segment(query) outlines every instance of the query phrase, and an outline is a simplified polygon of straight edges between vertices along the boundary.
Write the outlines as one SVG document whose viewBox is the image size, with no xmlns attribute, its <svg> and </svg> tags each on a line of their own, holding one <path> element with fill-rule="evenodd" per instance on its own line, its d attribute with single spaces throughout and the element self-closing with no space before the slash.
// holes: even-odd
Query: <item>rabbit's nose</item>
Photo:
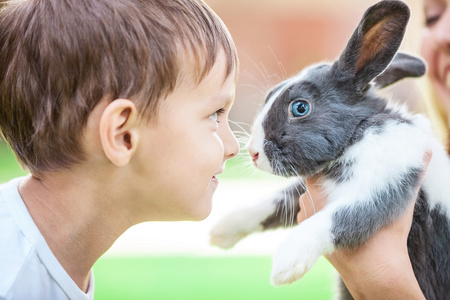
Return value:
<svg viewBox="0 0 450 300">
<path fill-rule="evenodd" d="M 251 150 L 249 150 L 249 153 L 254 163 L 259 157 L 259 152 L 254 152 Z"/>
</svg>

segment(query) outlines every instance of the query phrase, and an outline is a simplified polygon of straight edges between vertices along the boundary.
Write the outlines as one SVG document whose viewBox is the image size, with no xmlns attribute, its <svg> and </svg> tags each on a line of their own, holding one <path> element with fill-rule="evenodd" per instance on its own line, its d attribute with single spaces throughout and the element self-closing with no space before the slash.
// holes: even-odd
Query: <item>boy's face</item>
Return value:
<svg viewBox="0 0 450 300">
<path fill-rule="evenodd" d="M 224 76 L 226 68 L 225 59 L 222 53 L 218 58 L 213 68 L 200 84 L 188 83 L 189 79 L 183 79 L 184 83 L 180 85 L 164 100 L 160 104 L 156 123 L 148 125 L 141 136 L 140 146 L 137 153 L 139 168 L 142 177 L 138 179 L 150 196 L 148 199 L 153 220 L 198 220 L 206 218 L 210 214 L 213 194 L 218 184 L 216 176 L 223 171 L 226 160 L 236 155 L 239 151 L 239 146 L 228 125 L 228 114 L 231 108 L 235 91 L 235 78 L 234 71 L 224 82 Z"/>
</svg>

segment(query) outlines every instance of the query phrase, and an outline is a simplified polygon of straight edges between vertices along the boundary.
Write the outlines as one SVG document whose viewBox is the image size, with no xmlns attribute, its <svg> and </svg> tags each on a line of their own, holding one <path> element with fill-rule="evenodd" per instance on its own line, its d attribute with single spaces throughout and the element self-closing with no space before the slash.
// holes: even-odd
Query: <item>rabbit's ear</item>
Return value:
<svg viewBox="0 0 450 300">
<path fill-rule="evenodd" d="M 419 77 L 425 74 L 426 70 L 426 66 L 425 62 L 421 59 L 417 57 L 412 56 L 408 54 L 399 52 L 396 55 L 385 71 L 380 75 L 373 80 L 377 88 L 383 88 L 392 84 L 404 78 L 409 77 Z"/>
<path fill-rule="evenodd" d="M 351 37 L 345 49 L 337 61 L 335 66 L 338 70 L 342 80 L 352 80 L 358 92 L 366 89 L 368 84 L 377 76 L 385 70 L 395 55 L 402 41 L 409 18 L 410 14 L 409 8 L 404 2 L 397 0 L 387 0 L 379 2 L 368 9 Z"/>
</svg>

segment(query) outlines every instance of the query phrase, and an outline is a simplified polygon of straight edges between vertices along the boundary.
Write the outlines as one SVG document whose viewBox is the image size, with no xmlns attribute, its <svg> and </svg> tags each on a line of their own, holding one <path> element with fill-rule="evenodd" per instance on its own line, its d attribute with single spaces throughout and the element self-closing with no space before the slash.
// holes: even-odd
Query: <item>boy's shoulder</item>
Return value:
<svg viewBox="0 0 450 300">
<path fill-rule="evenodd" d="M 0 185 L 0 267 L 0 299 L 30 299 L 37 295 L 44 299 L 66 299 L 70 298 L 79 299 L 88 299 L 87 295 L 81 292 L 63 269 L 54 256 L 33 221 L 19 193 L 17 188 L 22 178 L 16 178 L 9 182 Z"/>
<path fill-rule="evenodd" d="M 0 271 L 0 299 L 12 297 L 11 292 L 17 284 L 19 279 L 30 263 L 30 258 L 32 258 L 33 246 L 25 237 L 17 221 L 17 202 L 21 201 L 19 193 L 17 191 L 17 186 L 20 181 L 19 179 L 15 179 L 7 183 L 0 184 L 0 226 L 1 230 L 0 241 Z"/>
</svg>

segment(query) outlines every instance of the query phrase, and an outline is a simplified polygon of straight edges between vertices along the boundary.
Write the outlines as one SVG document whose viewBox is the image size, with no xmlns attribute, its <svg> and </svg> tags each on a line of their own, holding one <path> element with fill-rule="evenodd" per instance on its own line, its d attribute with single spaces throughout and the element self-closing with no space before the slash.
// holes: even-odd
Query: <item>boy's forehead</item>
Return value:
<svg viewBox="0 0 450 300">
<path fill-rule="evenodd" d="M 222 51 L 219 52 L 213 65 L 205 74 L 205 75 L 200 78 L 200 74 L 204 71 L 205 66 L 202 66 L 201 59 L 195 60 L 189 54 L 188 57 L 190 59 L 185 59 L 180 72 L 179 80 L 177 85 L 182 88 L 193 89 L 200 87 L 204 85 L 212 84 L 216 86 L 223 86 L 226 82 L 231 81 L 236 83 L 238 70 L 235 69 L 236 67 L 228 74 L 227 69 L 228 63 L 222 49 Z"/>
</svg>

